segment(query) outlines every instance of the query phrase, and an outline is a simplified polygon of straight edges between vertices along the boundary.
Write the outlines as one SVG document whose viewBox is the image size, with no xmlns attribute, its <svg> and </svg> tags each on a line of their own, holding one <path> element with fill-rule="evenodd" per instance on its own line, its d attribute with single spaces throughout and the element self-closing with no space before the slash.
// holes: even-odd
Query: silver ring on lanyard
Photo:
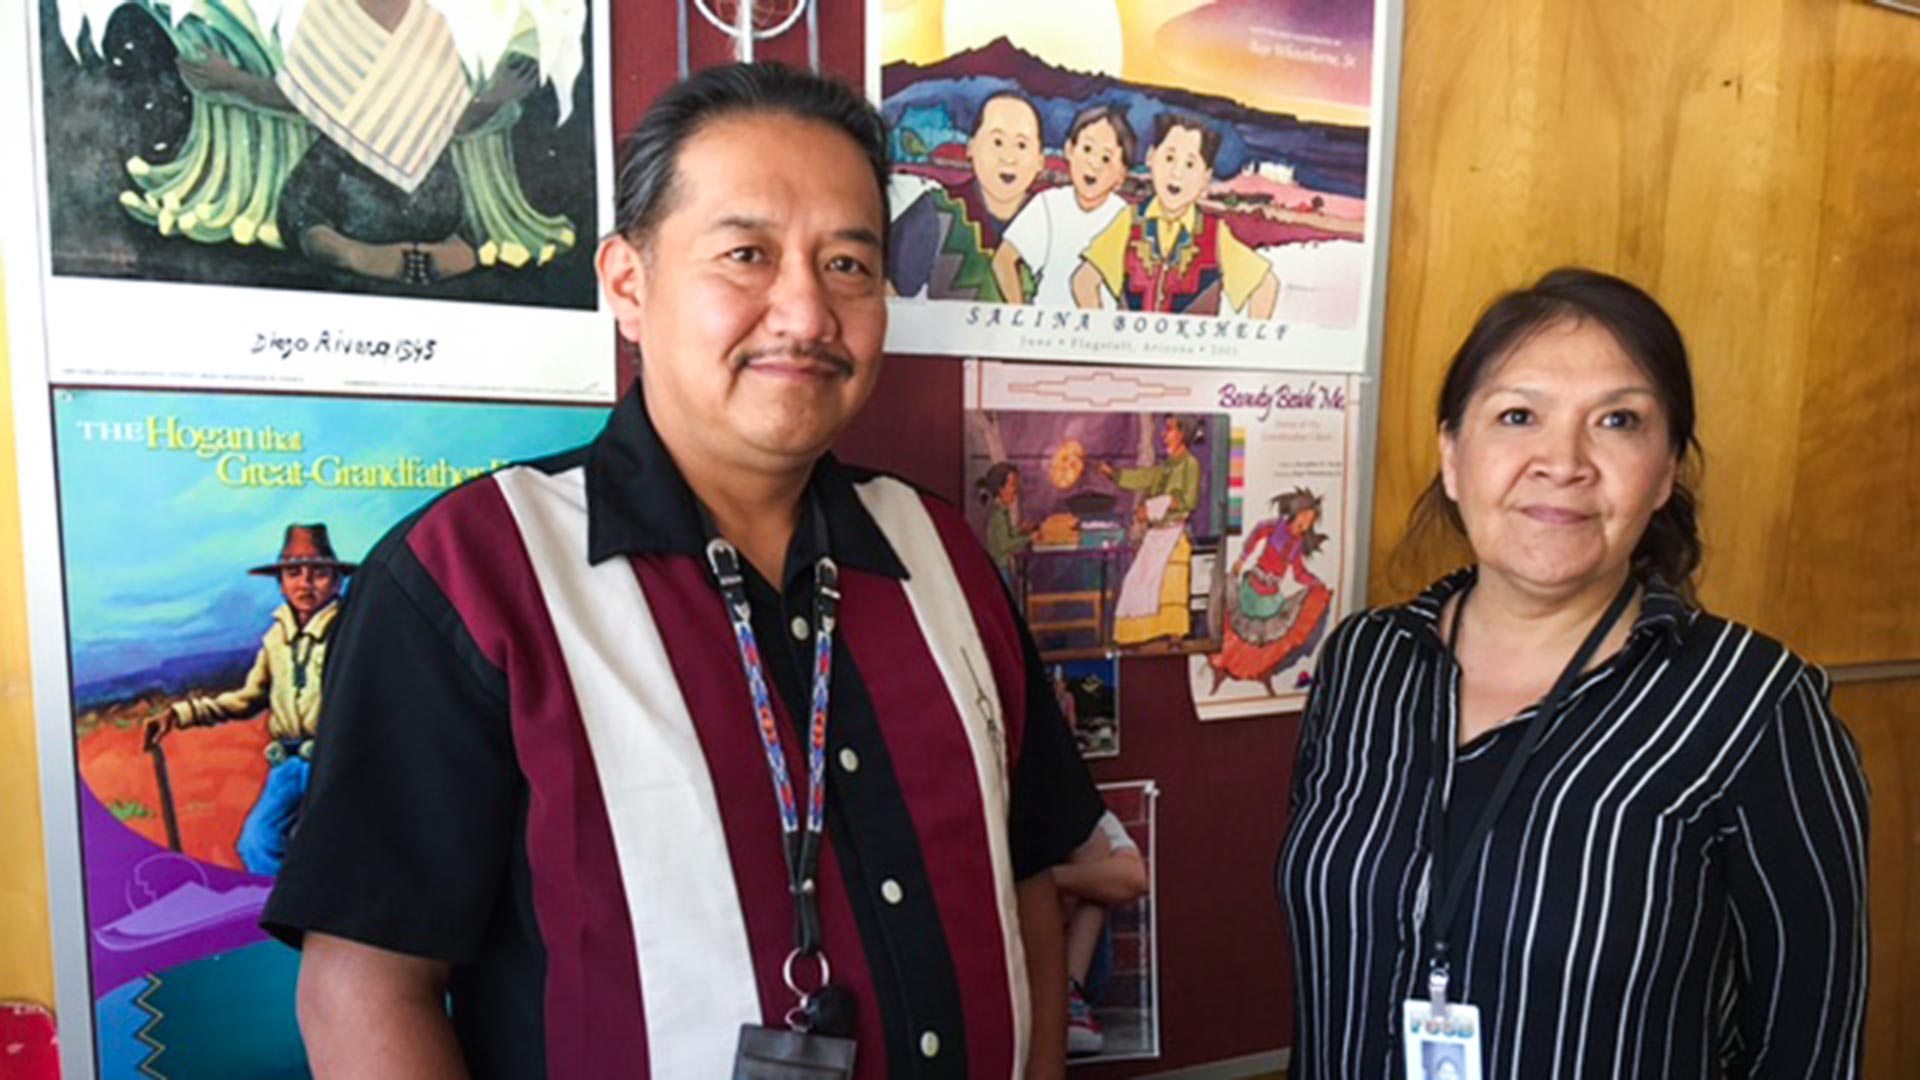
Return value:
<svg viewBox="0 0 1920 1080">
<path fill-rule="evenodd" d="M 797 1004 L 787 1012 L 785 1019 L 790 1027 L 796 1027 L 804 1020 L 807 1004 L 813 993 L 831 984 L 831 967 L 824 953 L 817 950 L 805 952 L 797 948 L 789 952 L 783 965 L 783 978 L 786 985 L 796 998 Z M 795 978 L 794 967 L 795 961 L 803 955 L 810 956 L 816 961 L 819 979 L 813 991 L 803 990 Z"/>
<path fill-rule="evenodd" d="M 824 953 L 817 950 L 804 952 L 799 949 L 793 949 L 788 955 L 783 965 L 783 977 L 786 985 L 797 997 L 804 998 L 831 983 L 831 967 Z M 803 990 L 796 980 L 794 970 L 795 961 L 803 955 L 812 957 L 817 963 L 819 979 L 813 990 Z"/>
</svg>

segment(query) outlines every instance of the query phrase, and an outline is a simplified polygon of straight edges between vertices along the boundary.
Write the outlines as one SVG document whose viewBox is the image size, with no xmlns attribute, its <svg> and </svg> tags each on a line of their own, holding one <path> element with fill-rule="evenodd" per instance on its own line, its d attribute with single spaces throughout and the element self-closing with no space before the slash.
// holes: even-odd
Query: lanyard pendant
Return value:
<svg viewBox="0 0 1920 1080">
<path fill-rule="evenodd" d="M 854 1035 L 855 1021 L 855 1002 L 852 993 L 843 987 L 827 985 L 806 996 L 798 1008 L 799 1017 L 790 1017 L 790 1024 L 797 1022 L 796 1030 L 841 1038 L 850 1038 Z"/>
<path fill-rule="evenodd" d="M 788 956 L 783 968 L 783 975 L 788 988 L 795 994 L 797 1003 L 785 1017 L 791 1031 L 849 1038 L 854 1034 L 855 1002 L 852 992 L 831 983 L 831 970 L 823 953 L 817 950 L 803 951 L 795 948 Z M 812 989 L 806 989 L 802 981 L 796 977 L 795 962 L 806 956 L 815 961 L 817 981 Z"/>
<path fill-rule="evenodd" d="M 1435 962 L 1430 969 L 1428 983 L 1430 1008 L 1430 1015 L 1436 1020 L 1444 1021 L 1447 1017 L 1448 1001 L 1447 994 L 1449 983 L 1449 970 L 1447 964 Z"/>
</svg>

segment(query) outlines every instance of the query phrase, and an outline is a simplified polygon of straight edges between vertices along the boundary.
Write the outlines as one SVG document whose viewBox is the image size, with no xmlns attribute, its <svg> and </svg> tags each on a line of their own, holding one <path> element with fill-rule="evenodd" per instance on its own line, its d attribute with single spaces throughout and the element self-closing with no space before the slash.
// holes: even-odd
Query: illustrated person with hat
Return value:
<svg viewBox="0 0 1920 1080">
<path fill-rule="evenodd" d="M 148 721 L 147 739 L 151 743 L 178 729 L 250 719 L 267 707 L 269 773 L 264 788 L 245 821 L 235 848 L 247 869 L 255 874 L 276 876 L 307 786 L 312 748 L 321 702 L 321 675 L 325 664 L 329 636 L 338 618 L 341 580 L 357 566 L 337 559 L 324 524 L 289 524 L 276 562 L 250 569 L 251 574 L 277 577 L 285 602 L 276 609 L 253 664 L 241 686 L 213 696 L 191 695 Z"/>
</svg>

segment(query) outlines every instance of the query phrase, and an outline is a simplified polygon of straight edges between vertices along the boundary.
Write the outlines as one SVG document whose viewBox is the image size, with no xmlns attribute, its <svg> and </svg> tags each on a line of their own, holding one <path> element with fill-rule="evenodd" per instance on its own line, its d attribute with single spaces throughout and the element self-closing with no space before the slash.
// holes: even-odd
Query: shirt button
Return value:
<svg viewBox="0 0 1920 1080">
<path fill-rule="evenodd" d="M 803 641 L 807 639 L 811 630 L 809 622 L 802 616 L 794 616 L 790 623 L 790 631 L 796 640 Z"/>
<path fill-rule="evenodd" d="M 904 899 L 904 891 L 897 881 L 893 879 L 887 879 L 880 885 L 880 891 L 883 898 L 889 905 L 898 905 Z"/>
<path fill-rule="evenodd" d="M 859 758 L 854 749 L 848 747 L 840 750 L 838 757 L 839 762 L 843 770 L 848 773 L 857 772 L 860 764 Z"/>
<path fill-rule="evenodd" d="M 940 1041 L 938 1035 L 933 1031 L 929 1030 L 922 1033 L 920 1039 L 920 1050 L 923 1056 L 930 1059 L 936 1057 L 940 1048 Z"/>
</svg>

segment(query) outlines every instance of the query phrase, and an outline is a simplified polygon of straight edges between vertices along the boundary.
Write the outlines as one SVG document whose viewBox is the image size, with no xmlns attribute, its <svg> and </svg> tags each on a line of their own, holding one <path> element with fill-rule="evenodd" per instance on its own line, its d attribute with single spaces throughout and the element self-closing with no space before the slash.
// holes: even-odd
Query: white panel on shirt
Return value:
<svg viewBox="0 0 1920 1080">
<path fill-rule="evenodd" d="M 1002 937 L 1006 944 L 1007 977 L 1014 1010 L 1014 1077 L 1024 1076 L 1032 1020 L 1024 951 L 1019 932 L 1008 829 L 1010 790 L 1004 719 L 988 656 L 967 598 L 952 567 L 937 528 L 914 489 L 900 481 L 883 477 L 860 483 L 856 491 L 909 572 L 904 587 L 920 631 L 939 670 L 958 715 L 963 719 L 977 777 L 994 871 Z"/>
<path fill-rule="evenodd" d="M 603 794 L 634 935 L 652 1077 L 710 1077 L 731 1075 L 740 1024 L 760 1021 L 760 1002 L 744 923 L 715 792 L 699 739 L 639 581 L 625 558 L 587 566 L 586 501 L 582 468 L 551 476 L 523 467 L 495 474 L 528 550 L 566 664 Z"/>
</svg>

